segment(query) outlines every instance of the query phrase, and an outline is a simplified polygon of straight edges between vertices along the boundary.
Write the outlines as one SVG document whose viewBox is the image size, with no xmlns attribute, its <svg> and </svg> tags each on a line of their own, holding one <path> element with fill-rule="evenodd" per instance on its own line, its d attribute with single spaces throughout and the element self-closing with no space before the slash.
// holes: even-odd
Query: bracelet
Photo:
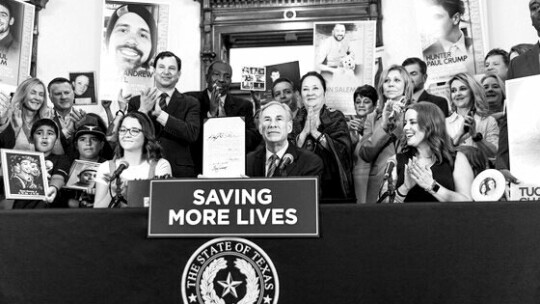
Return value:
<svg viewBox="0 0 540 304">
<path fill-rule="evenodd" d="M 402 194 L 399 190 L 399 186 L 396 190 L 397 195 L 401 197 L 404 197 L 405 199 L 406 195 Z"/>
<path fill-rule="evenodd" d="M 119 110 L 115 113 L 115 117 L 116 115 L 117 117 L 120 112 L 123 117 L 125 114 L 125 112 L 121 110 Z"/>
<path fill-rule="evenodd" d="M 322 137 L 324 136 L 324 133 L 320 132 L 322 133 L 317 137 L 316 141 L 319 142 L 320 142 Z"/>
</svg>

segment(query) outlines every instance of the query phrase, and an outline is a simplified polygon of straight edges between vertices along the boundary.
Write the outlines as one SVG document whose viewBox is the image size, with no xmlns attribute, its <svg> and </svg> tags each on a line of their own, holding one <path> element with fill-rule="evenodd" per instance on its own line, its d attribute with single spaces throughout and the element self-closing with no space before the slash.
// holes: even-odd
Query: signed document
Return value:
<svg viewBox="0 0 540 304">
<path fill-rule="evenodd" d="M 223 117 L 209 119 L 204 123 L 203 130 L 204 137 L 203 140 L 203 173 L 204 177 L 214 178 L 219 177 L 240 177 L 245 175 L 245 122 L 243 118 L 239 117 Z"/>
</svg>

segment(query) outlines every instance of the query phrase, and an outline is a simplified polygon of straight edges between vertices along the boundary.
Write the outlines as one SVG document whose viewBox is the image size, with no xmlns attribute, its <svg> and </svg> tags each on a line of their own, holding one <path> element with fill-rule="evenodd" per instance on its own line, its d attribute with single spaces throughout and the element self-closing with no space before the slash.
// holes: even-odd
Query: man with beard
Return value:
<svg viewBox="0 0 540 304">
<path fill-rule="evenodd" d="M 354 57 L 349 41 L 346 37 L 346 28 L 344 24 L 336 24 L 333 29 L 332 36 L 327 38 L 321 43 L 317 60 L 318 66 L 321 72 L 335 73 L 338 69 L 343 67 L 342 60 L 347 55 Z"/>
<path fill-rule="evenodd" d="M 113 60 L 119 70 L 125 72 L 137 72 L 139 68 L 149 69 L 149 63 L 154 55 L 157 44 L 157 34 L 156 23 L 152 15 L 143 5 L 133 4 L 128 4 L 117 8 L 111 17 L 107 29 L 105 42 L 109 55 Z"/>
<path fill-rule="evenodd" d="M 0 0 L 0 62 L 6 61 L 6 63 L 11 65 L 10 61 L 15 60 L 15 57 L 13 57 L 18 55 L 19 47 L 19 43 L 14 35 L 12 28 L 15 22 L 15 19 L 13 15 L 13 10 L 11 6 L 8 2 L 4 0 Z"/>
<path fill-rule="evenodd" d="M 255 149 L 260 142 L 261 138 L 254 124 L 253 112 L 253 104 L 249 101 L 233 97 L 229 92 L 232 76 L 232 68 L 228 63 L 221 61 L 214 61 L 209 67 L 206 74 L 207 89 L 199 92 L 191 92 L 185 93 L 196 98 L 200 104 L 200 120 L 201 130 L 203 130 L 204 120 L 208 118 L 223 117 L 233 117 L 235 116 L 244 117 L 245 125 L 245 143 L 246 153 Z M 195 162 L 197 173 L 202 173 L 203 137 L 203 131 L 201 131 L 196 142 L 191 146 L 192 155 Z"/>
</svg>

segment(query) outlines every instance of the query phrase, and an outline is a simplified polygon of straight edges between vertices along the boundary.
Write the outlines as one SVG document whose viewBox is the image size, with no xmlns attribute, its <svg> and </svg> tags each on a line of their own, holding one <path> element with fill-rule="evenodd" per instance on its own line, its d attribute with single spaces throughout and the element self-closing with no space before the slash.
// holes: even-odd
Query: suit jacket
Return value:
<svg viewBox="0 0 540 304">
<path fill-rule="evenodd" d="M 152 120 L 156 129 L 156 138 L 162 147 L 164 157 L 171 165 L 173 177 L 196 177 L 194 162 L 191 155 L 190 145 L 196 141 L 199 135 L 200 129 L 200 107 L 198 102 L 192 97 L 181 93 L 175 90 L 169 101 L 166 111 L 169 115 L 166 125 L 164 126 L 157 122 L 155 118 L 148 113 Z M 129 101 L 128 108 L 128 112 L 137 111 L 140 105 L 140 96 L 136 96 Z"/>
<path fill-rule="evenodd" d="M 62 131 L 63 130 L 59 130 L 60 140 L 61 144 L 65 154 L 71 161 L 75 159 L 75 148 L 73 144 L 73 138 L 66 138 L 66 137 Z M 60 119 L 57 112 L 53 109 L 52 112 L 53 112 L 53 116 L 52 118 L 55 122 L 59 128 L 63 128 L 60 122 Z"/>
<path fill-rule="evenodd" d="M 369 174 L 367 185 L 367 193 L 365 203 L 376 203 L 378 197 L 379 191 L 383 185 L 384 179 L 384 173 L 388 159 L 395 155 L 397 146 L 396 139 L 401 133 L 399 128 L 394 131 L 400 134 L 395 137 L 390 134 L 385 132 L 382 127 L 382 115 L 376 110 L 367 115 L 364 128 L 364 134 L 360 142 L 359 155 L 362 159 L 370 165 Z M 396 126 L 402 125 L 402 120 L 396 122 Z"/>
<path fill-rule="evenodd" d="M 419 102 L 421 101 L 425 101 L 433 103 L 439 107 L 443 111 L 444 117 L 448 117 L 449 115 L 448 103 L 446 99 L 442 97 L 430 94 L 425 90 L 424 90 L 422 94 L 419 97 L 417 101 Z"/>
<path fill-rule="evenodd" d="M 540 74 L 540 64 L 539 60 L 540 50 L 540 46 L 537 42 L 532 49 L 513 59 L 510 63 L 507 76 L 507 79 L 512 79 L 529 76 Z"/>
<path fill-rule="evenodd" d="M 253 114 L 253 107 L 252 103 L 241 99 L 235 98 L 230 94 L 227 94 L 224 105 L 225 111 L 227 117 L 242 116 L 245 118 L 246 137 L 246 153 L 254 150 L 259 144 L 261 140 L 261 136 L 258 131 L 254 123 Z M 201 114 L 200 119 L 201 131 L 195 143 L 191 145 L 192 155 L 196 165 L 196 173 L 202 173 L 203 137 L 203 128 L 204 120 L 208 118 L 208 113 L 210 109 L 210 100 L 207 89 L 202 91 L 192 92 L 187 92 L 186 94 L 194 97 L 199 101 Z"/>
<path fill-rule="evenodd" d="M 314 153 L 297 147 L 290 142 L 285 154 L 290 153 L 294 159 L 292 163 L 284 167 L 282 171 L 277 167 L 273 177 L 300 176 L 317 176 L 320 181 L 324 167 L 322 159 Z M 247 155 L 247 160 L 246 175 L 250 177 L 265 177 L 266 165 L 266 150 L 265 146 L 260 146 L 259 148 Z"/>
</svg>

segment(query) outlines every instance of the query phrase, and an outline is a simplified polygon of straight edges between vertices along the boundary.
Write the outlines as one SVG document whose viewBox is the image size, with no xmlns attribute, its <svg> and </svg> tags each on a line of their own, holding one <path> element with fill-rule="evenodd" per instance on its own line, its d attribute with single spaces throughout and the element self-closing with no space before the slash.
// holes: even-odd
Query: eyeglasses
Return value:
<svg viewBox="0 0 540 304">
<path fill-rule="evenodd" d="M 143 129 L 135 128 L 120 128 L 118 132 L 121 135 L 125 135 L 128 131 L 131 136 L 135 136 L 139 135 L 142 130 Z"/>
</svg>

